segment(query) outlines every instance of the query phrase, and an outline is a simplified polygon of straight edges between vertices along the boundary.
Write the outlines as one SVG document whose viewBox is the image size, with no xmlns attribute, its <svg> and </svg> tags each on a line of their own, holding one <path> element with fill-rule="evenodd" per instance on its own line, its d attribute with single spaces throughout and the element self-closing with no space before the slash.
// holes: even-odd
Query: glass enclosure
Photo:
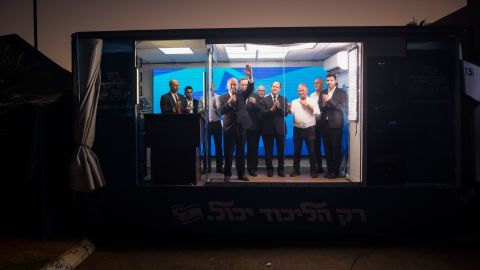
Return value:
<svg viewBox="0 0 480 270">
<path fill-rule="evenodd" d="M 161 104 L 164 97 L 176 100 L 176 93 L 185 97 L 181 114 L 200 114 L 201 141 L 196 149 L 198 171 L 201 176 L 191 183 L 197 185 L 229 185 L 253 183 L 333 183 L 361 182 L 361 150 L 362 54 L 362 44 L 357 42 L 312 42 L 285 44 L 264 44 L 238 43 L 208 44 L 203 40 L 172 40 L 152 41 L 136 41 L 138 98 L 140 104 L 138 113 L 139 129 L 143 130 L 142 122 L 147 115 L 166 114 Z M 139 138 L 138 162 L 141 166 L 138 179 L 139 185 L 156 185 L 152 178 L 151 149 Z M 333 156 L 325 147 L 333 144 L 324 140 L 330 129 L 335 129 L 340 140 L 333 149 L 339 148 L 340 156 L 337 177 L 329 177 L 328 170 L 332 170 Z M 337 105 L 342 114 L 341 123 L 332 128 L 334 117 L 322 108 L 324 94 L 333 101 L 340 93 L 334 92 L 344 92 L 346 98 Z M 249 84 L 247 66 L 252 67 L 253 87 Z M 236 89 L 232 90 L 231 77 L 237 82 Z M 232 120 L 236 125 L 234 135 L 230 129 Z M 302 109 L 311 110 L 311 115 L 303 115 Z M 332 83 L 337 87 L 330 87 L 326 82 Z M 238 158 L 244 152 L 244 160 Z M 239 150 L 243 144 L 243 151 Z"/>
</svg>

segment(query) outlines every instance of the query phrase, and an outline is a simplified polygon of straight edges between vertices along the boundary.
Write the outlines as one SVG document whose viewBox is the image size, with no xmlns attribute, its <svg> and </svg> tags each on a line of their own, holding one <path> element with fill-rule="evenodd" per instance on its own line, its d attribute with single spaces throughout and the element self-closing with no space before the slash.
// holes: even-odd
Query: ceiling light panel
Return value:
<svg viewBox="0 0 480 270">
<path fill-rule="evenodd" d="M 280 59 L 284 58 L 287 54 L 289 52 L 267 52 L 259 51 L 258 56 L 259 59 Z"/>
<path fill-rule="evenodd" d="M 186 47 L 182 47 L 180 48 L 159 48 L 163 53 L 168 54 L 178 54 L 176 55 L 185 54 L 193 54 L 193 52 L 190 48 Z"/>
<path fill-rule="evenodd" d="M 245 48 L 243 47 L 225 47 L 227 54 L 230 59 L 241 59 L 239 58 L 246 59 L 252 59 L 256 58 L 256 51 L 254 50 L 245 50 Z"/>
</svg>

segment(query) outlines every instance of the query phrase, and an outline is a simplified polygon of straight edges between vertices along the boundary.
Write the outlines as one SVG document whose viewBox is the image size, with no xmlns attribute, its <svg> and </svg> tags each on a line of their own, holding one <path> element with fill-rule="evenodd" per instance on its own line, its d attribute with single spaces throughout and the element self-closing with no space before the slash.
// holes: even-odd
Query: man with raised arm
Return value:
<svg viewBox="0 0 480 270">
<path fill-rule="evenodd" d="M 247 76 L 246 86 L 245 90 L 238 90 L 238 80 L 232 77 L 228 80 L 226 85 L 228 92 L 220 97 L 221 106 L 220 110 L 224 117 L 224 125 L 223 129 L 224 141 L 225 166 L 224 171 L 224 181 L 229 183 L 232 173 L 232 163 L 234 149 L 236 153 L 235 160 L 237 175 L 239 180 L 248 181 L 250 180 L 245 174 L 245 153 L 246 131 L 244 127 L 245 123 L 242 124 L 243 117 L 241 116 L 245 113 L 245 107 L 247 99 L 253 91 L 254 87 L 254 83 L 251 65 L 246 65 L 246 68 L 244 72 Z"/>
</svg>

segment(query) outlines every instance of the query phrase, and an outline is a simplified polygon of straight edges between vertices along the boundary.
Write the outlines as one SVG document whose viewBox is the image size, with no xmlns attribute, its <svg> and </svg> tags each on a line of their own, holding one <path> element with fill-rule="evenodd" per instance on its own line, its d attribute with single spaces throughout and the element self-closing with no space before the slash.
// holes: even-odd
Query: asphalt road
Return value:
<svg viewBox="0 0 480 270">
<path fill-rule="evenodd" d="M 419 240 L 413 237 L 409 239 L 386 239 L 371 241 L 367 239 L 358 239 L 353 241 L 343 240 L 339 241 L 303 240 L 299 243 L 293 240 L 283 241 L 279 239 L 244 239 L 240 242 L 234 239 L 210 242 L 207 238 L 200 242 L 181 241 L 176 244 L 170 240 L 164 243 L 160 240 L 155 243 L 144 244 L 140 243 L 104 243 L 97 245 L 95 252 L 79 266 L 78 270 L 97 269 L 114 269 L 118 270 L 129 269 L 158 269 L 207 270 L 280 269 L 284 270 L 353 269 L 433 269 L 437 270 L 448 269 L 480 269 L 480 252 L 479 237 L 462 237 L 443 241 L 439 239 Z"/>
</svg>

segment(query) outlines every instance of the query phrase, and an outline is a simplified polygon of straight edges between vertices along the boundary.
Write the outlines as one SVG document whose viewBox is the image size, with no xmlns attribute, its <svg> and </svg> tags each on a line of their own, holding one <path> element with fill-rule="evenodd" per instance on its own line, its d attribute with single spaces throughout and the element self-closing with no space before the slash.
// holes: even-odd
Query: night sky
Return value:
<svg viewBox="0 0 480 270">
<path fill-rule="evenodd" d="M 77 1 L 50 0 L 46 1 L 38 1 L 38 44 L 41 51 L 66 69 L 70 69 L 71 61 L 71 33 L 86 31 L 198 28 L 252 27 L 309 26 L 401 26 L 411 21 L 414 16 L 419 21 L 424 19 L 428 22 L 433 22 L 466 5 L 467 0 L 371 0 L 355 1 L 351 0 L 323 1 L 314 0 L 272 1 L 245 0 L 241 1 L 217 0 L 191 1 L 185 0 L 167 1 L 141 0 L 136 1 L 112 0 L 97 1 L 93 0 Z M 31 0 L 1 0 L 0 5 L 0 35 L 16 33 L 33 45 L 33 9 Z"/>
</svg>

